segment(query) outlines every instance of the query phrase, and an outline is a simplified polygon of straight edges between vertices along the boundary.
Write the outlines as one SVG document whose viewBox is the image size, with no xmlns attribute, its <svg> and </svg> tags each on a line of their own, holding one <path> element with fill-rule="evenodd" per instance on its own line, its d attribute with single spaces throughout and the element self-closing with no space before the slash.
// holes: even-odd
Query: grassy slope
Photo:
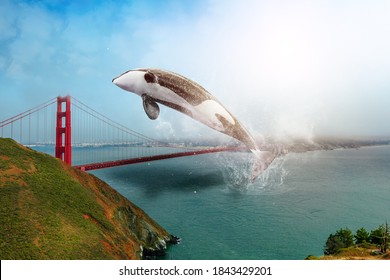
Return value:
<svg viewBox="0 0 390 280">
<path fill-rule="evenodd" d="M 92 175 L 76 170 L 49 156 L 21 146 L 12 140 L 0 138 L 0 259 L 136 259 L 141 258 L 142 247 L 151 250 L 158 250 L 164 247 L 166 241 L 172 241 L 172 236 L 151 219 L 140 209 L 126 199 L 102 181 Z"/>
<path fill-rule="evenodd" d="M 325 255 L 320 257 L 320 259 L 325 260 L 389 260 L 390 258 L 390 254 L 389 252 L 385 254 L 377 254 L 378 250 L 377 246 L 373 245 L 367 248 L 359 247 L 353 247 L 342 249 L 339 253 L 332 255 Z"/>
<path fill-rule="evenodd" d="M 305 259 L 312 260 L 390 260 L 390 252 L 384 253 L 380 253 L 378 246 L 370 244 L 354 246 L 348 248 L 344 248 L 340 250 L 337 254 L 329 255 L 324 255 L 319 257 L 310 255 Z"/>
</svg>

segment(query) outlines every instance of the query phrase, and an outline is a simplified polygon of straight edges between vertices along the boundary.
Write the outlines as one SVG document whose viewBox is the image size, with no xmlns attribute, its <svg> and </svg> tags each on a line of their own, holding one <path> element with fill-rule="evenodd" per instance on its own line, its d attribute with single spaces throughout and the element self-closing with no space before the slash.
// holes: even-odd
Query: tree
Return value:
<svg viewBox="0 0 390 280">
<path fill-rule="evenodd" d="M 343 245 L 339 237 L 334 234 L 330 234 L 326 242 L 324 249 L 324 253 L 325 255 L 329 255 L 334 254 L 339 252 L 342 247 L 343 249 Z"/>
<path fill-rule="evenodd" d="M 382 251 L 384 253 L 386 253 L 389 245 L 389 232 L 388 223 L 386 222 L 385 230 L 384 245 Z"/>
<path fill-rule="evenodd" d="M 382 245 L 385 235 L 385 227 L 382 223 L 377 229 L 371 231 L 370 236 L 370 242 L 377 245 Z"/>
<path fill-rule="evenodd" d="M 355 240 L 355 244 L 362 244 L 370 241 L 370 235 L 368 231 L 364 228 L 362 227 L 357 230 L 355 235 L 354 236 Z"/>
<path fill-rule="evenodd" d="M 335 254 L 339 252 L 341 248 L 347 248 L 353 245 L 354 244 L 353 240 L 353 236 L 351 230 L 347 228 L 343 229 L 339 229 L 335 234 L 330 234 L 326 242 L 324 249 L 324 254 L 326 255 Z"/>
<path fill-rule="evenodd" d="M 336 230 L 336 235 L 340 237 L 340 239 L 343 243 L 344 244 L 344 248 L 347 248 L 353 245 L 354 244 L 353 239 L 353 235 L 351 230 L 347 228 L 343 229 L 341 229 L 337 231 Z"/>
<path fill-rule="evenodd" d="M 375 244 L 380 246 L 381 250 L 381 252 L 386 253 L 387 250 L 389 245 L 389 239 L 388 241 L 389 235 L 388 223 L 386 222 L 385 226 L 384 224 L 380 225 L 377 229 L 371 231 L 370 238 L 371 243 Z"/>
</svg>

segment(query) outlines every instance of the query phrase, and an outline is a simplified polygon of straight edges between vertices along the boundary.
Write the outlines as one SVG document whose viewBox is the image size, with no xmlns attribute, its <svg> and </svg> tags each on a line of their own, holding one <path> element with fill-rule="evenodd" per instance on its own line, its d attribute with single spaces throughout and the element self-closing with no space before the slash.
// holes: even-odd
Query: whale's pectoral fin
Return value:
<svg viewBox="0 0 390 280">
<path fill-rule="evenodd" d="M 148 117 L 152 120 L 154 120 L 158 118 L 160 110 L 158 105 L 154 100 L 154 99 L 149 96 L 145 94 L 143 94 L 142 97 L 144 110 Z"/>
</svg>

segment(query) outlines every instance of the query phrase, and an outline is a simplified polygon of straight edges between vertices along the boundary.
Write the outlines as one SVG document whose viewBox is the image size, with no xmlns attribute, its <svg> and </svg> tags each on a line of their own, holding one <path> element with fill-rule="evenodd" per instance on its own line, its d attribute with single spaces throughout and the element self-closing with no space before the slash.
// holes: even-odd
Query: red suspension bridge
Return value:
<svg viewBox="0 0 390 280">
<path fill-rule="evenodd" d="M 85 171 L 124 165 L 172 158 L 228 151 L 242 151 L 246 148 L 232 146 L 214 147 L 203 149 L 158 141 L 128 128 L 101 114 L 73 97 L 66 96 L 54 98 L 38 106 L 0 122 L 0 136 L 12 138 L 22 144 L 50 154 L 75 167 Z"/>
</svg>

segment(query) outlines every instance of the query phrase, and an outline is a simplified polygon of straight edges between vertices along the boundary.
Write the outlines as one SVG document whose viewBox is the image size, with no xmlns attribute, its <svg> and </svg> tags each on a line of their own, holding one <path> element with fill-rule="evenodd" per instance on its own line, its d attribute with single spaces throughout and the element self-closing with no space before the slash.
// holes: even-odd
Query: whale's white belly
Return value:
<svg viewBox="0 0 390 280">
<path fill-rule="evenodd" d="M 174 104 L 184 108 L 189 112 L 191 112 L 193 118 L 221 132 L 226 131 L 222 122 L 217 118 L 217 114 L 224 118 L 226 120 L 232 125 L 235 125 L 235 120 L 225 108 L 217 102 L 211 99 L 205 100 L 198 105 L 194 106 L 190 104 L 183 98 L 179 96 L 171 90 L 156 84 L 149 86 L 149 90 L 148 95 L 157 100 L 160 100 Z"/>
</svg>

